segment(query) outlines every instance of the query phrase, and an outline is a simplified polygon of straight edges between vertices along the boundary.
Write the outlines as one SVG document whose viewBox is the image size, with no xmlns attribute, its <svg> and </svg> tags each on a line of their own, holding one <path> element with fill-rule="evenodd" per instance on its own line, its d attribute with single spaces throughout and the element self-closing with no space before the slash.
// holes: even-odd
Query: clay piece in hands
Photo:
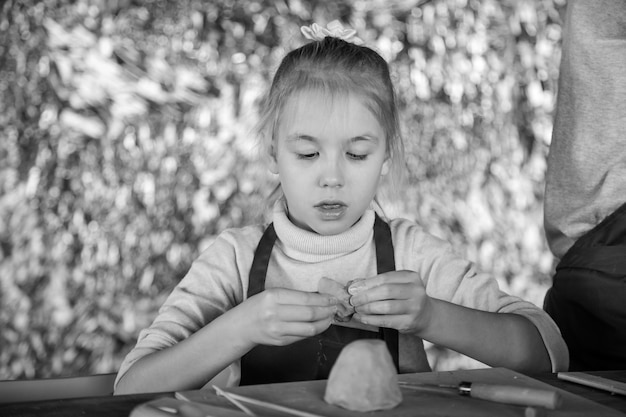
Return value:
<svg viewBox="0 0 626 417">
<path fill-rule="evenodd" d="M 347 290 L 350 283 L 346 286 L 345 286 L 334 280 L 323 276 L 319 281 L 318 286 L 318 291 L 319 293 L 332 295 L 340 301 L 337 312 L 334 317 L 334 322 L 346 322 L 350 321 L 354 312 L 354 308 L 350 303 L 350 295 Z"/>
</svg>

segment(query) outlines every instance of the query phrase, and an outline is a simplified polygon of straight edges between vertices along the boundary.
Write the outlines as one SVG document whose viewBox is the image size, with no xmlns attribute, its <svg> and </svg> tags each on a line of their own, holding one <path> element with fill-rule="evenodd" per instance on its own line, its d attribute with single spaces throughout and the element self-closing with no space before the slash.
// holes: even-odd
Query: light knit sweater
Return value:
<svg viewBox="0 0 626 417">
<path fill-rule="evenodd" d="M 626 201 L 626 1 L 622 0 L 568 0 L 560 70 L 557 107 L 547 169 L 545 200 L 545 231 L 550 248 L 556 257 L 561 258 L 578 238 L 594 227 Z"/>
<path fill-rule="evenodd" d="M 127 355 L 120 368 L 116 383 L 138 359 L 153 352 L 167 348 L 186 338 L 217 317 L 245 300 L 248 288 L 248 276 L 256 247 L 266 226 L 258 225 L 223 231 L 208 249 L 203 252 L 165 302 L 151 326 L 140 333 L 136 347 Z M 418 272 L 430 296 L 479 310 L 517 314 L 527 317 L 539 330 L 551 359 L 553 371 L 564 370 L 568 365 L 568 351 L 557 327 L 545 312 L 532 304 L 502 292 L 495 279 L 487 275 L 477 273 L 471 263 L 455 256 L 447 243 L 424 232 L 416 223 L 403 219 L 397 219 L 390 222 L 397 270 L 410 270 Z M 319 278 L 325 276 L 344 284 L 353 279 L 375 276 L 377 271 L 375 245 L 373 237 L 374 211 L 368 210 L 351 229 L 339 235 L 323 236 L 300 229 L 289 221 L 282 204 L 276 204 L 273 217 L 277 237 L 268 268 L 265 288 L 282 287 L 312 292 L 317 291 Z M 400 372 L 424 371 L 424 359 L 421 339 L 405 334 L 400 334 L 399 345 Z M 238 385 L 241 364 L 237 361 L 227 368 L 228 385 Z"/>
</svg>

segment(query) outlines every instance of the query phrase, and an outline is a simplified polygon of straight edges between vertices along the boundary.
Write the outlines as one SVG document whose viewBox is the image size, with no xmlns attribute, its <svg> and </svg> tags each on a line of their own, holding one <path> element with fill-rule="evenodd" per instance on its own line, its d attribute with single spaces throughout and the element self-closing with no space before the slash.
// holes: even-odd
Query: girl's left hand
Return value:
<svg viewBox="0 0 626 417">
<path fill-rule="evenodd" d="M 349 286 L 348 291 L 351 295 L 350 302 L 356 312 L 352 318 L 364 324 L 397 329 L 401 333 L 419 333 L 425 330 L 431 321 L 432 309 L 432 300 L 427 294 L 423 283 L 419 275 L 413 271 L 392 271 L 369 278 L 356 280 Z"/>
</svg>

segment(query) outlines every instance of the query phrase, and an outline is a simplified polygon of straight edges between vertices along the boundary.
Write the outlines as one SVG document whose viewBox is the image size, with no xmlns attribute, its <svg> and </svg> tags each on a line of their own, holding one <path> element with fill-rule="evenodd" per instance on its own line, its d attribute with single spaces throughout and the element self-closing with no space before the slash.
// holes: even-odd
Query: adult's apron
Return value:
<svg viewBox="0 0 626 417">
<path fill-rule="evenodd" d="M 286 346 L 276 346 L 258 345 L 241 358 L 241 385 L 327 379 L 331 368 L 343 347 L 354 340 L 367 338 L 384 340 L 393 359 L 396 369 L 399 369 L 399 339 L 398 330 L 381 327 L 378 332 L 333 325 L 319 335 L 307 338 Z M 273 224 L 270 224 L 264 233 L 257 247 L 250 272 L 249 285 L 247 296 L 250 297 L 264 290 L 267 271 L 270 257 L 276 238 Z M 377 270 L 378 274 L 396 270 L 390 227 L 376 215 L 374 226 L 374 238 L 376 249 Z"/>
<path fill-rule="evenodd" d="M 552 287 L 545 296 L 544 307 L 560 328 L 570 352 L 570 371 L 591 370 L 626 369 L 626 203 L 590 231 L 578 239 L 557 265 Z"/>
</svg>

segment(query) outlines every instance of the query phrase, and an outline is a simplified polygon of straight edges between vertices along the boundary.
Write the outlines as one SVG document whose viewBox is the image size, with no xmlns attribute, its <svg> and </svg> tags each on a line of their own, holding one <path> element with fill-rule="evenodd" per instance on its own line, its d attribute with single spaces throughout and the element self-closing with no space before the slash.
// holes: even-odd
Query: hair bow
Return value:
<svg viewBox="0 0 626 417">
<path fill-rule="evenodd" d="M 337 20 L 331 21 L 333 22 L 328 23 L 326 29 L 315 23 L 309 26 L 302 26 L 301 31 L 305 38 L 315 41 L 320 41 L 328 36 L 337 38 L 357 44 L 361 44 L 362 40 L 355 36 L 357 32 L 353 29 L 348 28 L 344 28 L 342 24 Z"/>
</svg>

